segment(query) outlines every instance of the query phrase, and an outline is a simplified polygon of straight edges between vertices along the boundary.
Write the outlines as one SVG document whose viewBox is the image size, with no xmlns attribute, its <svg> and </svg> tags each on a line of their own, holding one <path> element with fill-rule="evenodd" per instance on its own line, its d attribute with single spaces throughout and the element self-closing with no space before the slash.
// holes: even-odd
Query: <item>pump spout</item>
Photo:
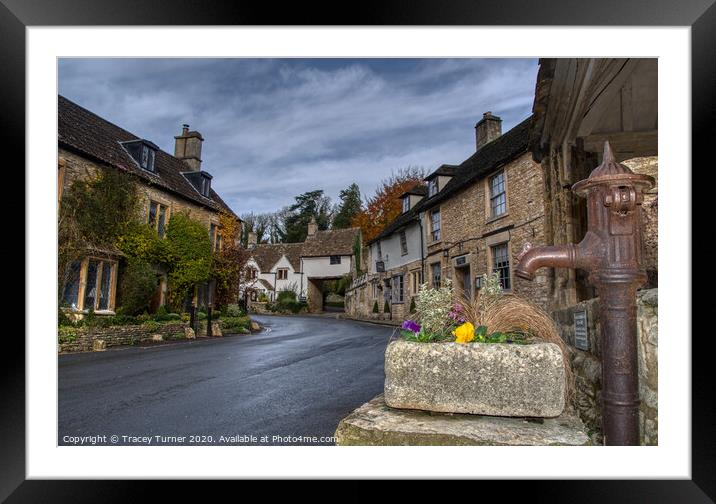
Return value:
<svg viewBox="0 0 716 504">
<path fill-rule="evenodd" d="M 526 243 L 519 257 L 519 261 L 514 273 L 519 277 L 528 280 L 534 280 L 536 270 L 543 267 L 550 267 L 573 268 L 577 267 L 577 253 L 576 246 L 572 244 L 553 246 L 544 246 L 533 248 L 530 243 Z"/>
</svg>

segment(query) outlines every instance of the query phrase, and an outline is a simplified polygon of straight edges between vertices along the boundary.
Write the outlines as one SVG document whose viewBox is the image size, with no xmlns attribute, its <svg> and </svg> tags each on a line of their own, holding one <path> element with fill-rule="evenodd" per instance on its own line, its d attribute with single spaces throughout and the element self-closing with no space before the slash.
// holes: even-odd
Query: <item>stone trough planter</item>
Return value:
<svg viewBox="0 0 716 504">
<path fill-rule="evenodd" d="M 398 340 L 389 343 L 385 356 L 385 403 L 391 408 L 414 409 L 441 412 L 514 417 L 557 417 L 564 411 L 565 375 L 562 352 L 558 346 L 552 343 L 517 344 L 453 343 L 420 343 Z"/>
</svg>

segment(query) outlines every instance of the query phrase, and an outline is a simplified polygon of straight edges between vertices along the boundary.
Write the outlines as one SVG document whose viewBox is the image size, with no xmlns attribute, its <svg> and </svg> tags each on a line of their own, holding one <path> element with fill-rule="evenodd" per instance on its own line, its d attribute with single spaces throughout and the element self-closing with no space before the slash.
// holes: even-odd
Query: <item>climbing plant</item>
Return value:
<svg viewBox="0 0 716 504">
<path fill-rule="evenodd" d="M 206 227 L 200 222 L 193 219 L 186 213 L 177 212 L 172 214 L 166 231 L 168 282 L 170 303 L 175 307 L 180 306 L 186 293 L 190 287 L 209 280 L 212 272 L 212 244 Z"/>
<path fill-rule="evenodd" d="M 222 239 L 222 245 L 220 249 L 214 252 L 213 267 L 213 276 L 216 280 L 216 304 L 222 306 L 238 302 L 241 283 L 249 257 L 248 251 L 240 245 L 241 226 L 239 221 L 232 215 L 222 212 L 219 216 L 219 221 Z"/>
</svg>

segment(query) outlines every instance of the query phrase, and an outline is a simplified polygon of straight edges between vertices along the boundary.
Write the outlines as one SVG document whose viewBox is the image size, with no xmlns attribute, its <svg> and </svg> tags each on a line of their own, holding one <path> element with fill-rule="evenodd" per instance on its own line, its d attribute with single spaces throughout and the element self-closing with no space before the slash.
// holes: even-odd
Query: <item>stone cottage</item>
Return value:
<svg viewBox="0 0 716 504">
<path fill-rule="evenodd" d="M 370 256 L 368 275 L 352 285 L 350 307 L 353 316 L 369 317 L 376 300 L 382 313 L 385 300 L 390 303 L 390 319 L 401 321 L 408 316 L 411 301 L 423 282 L 437 288 L 447 278 L 452 280 L 456 290 L 469 299 L 473 298 L 484 274 L 498 270 L 504 291 L 519 294 L 544 307 L 548 306 L 552 287 L 548 273 L 543 272 L 536 282 L 527 282 L 515 277 L 513 267 L 525 241 L 544 243 L 544 217 L 545 213 L 544 184 L 540 165 L 534 162 L 528 149 L 531 118 L 526 119 L 502 136 L 500 117 L 487 112 L 476 125 L 476 152 L 458 165 L 442 165 L 425 178 L 426 185 L 416 187 L 401 196 L 403 200 L 403 213 L 368 244 Z"/>
<path fill-rule="evenodd" d="M 77 180 L 95 176 L 103 170 L 119 170 L 132 175 L 138 183 L 143 218 L 163 237 L 172 213 L 181 211 L 204 223 L 215 248 L 220 250 L 222 238 L 219 215 L 224 213 L 239 219 L 211 186 L 212 176 L 202 168 L 201 152 L 204 139 L 198 131 L 190 131 L 188 125 L 184 125 L 180 134 L 175 137 L 175 150 L 173 155 L 165 152 L 148 139 L 141 138 L 102 118 L 62 96 L 58 96 L 58 204 L 61 203 L 63 191 Z M 82 314 L 92 309 L 99 314 L 113 314 L 117 303 L 118 268 L 122 253 L 116 250 L 96 250 L 92 249 L 82 260 L 71 263 L 68 279 L 60 296 L 60 302 L 75 313 Z M 165 303 L 167 294 L 167 276 L 157 267 L 157 289 L 151 303 L 152 310 Z"/>
<path fill-rule="evenodd" d="M 315 218 L 308 225 L 307 239 L 301 243 L 255 244 L 255 235 L 250 236 L 249 248 L 252 252 L 249 267 L 255 270 L 242 287 L 249 301 L 256 301 L 259 293 L 263 291 L 271 301 L 275 300 L 277 293 L 286 289 L 294 291 L 298 297 L 307 300 L 309 312 L 322 312 L 324 302 L 322 288 L 324 282 L 352 275 L 356 272 L 354 249 L 361 247 L 360 232 L 358 228 L 328 230 L 318 230 Z"/>
</svg>

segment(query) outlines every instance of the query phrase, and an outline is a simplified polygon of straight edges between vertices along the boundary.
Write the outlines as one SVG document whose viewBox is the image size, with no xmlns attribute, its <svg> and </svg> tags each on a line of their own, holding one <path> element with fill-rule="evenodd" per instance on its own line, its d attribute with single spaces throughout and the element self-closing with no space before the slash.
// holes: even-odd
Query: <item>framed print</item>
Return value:
<svg viewBox="0 0 716 504">
<path fill-rule="evenodd" d="M 71 499 L 74 487 L 91 496 L 133 497 L 145 487 L 73 480 L 142 479 L 509 479 L 562 501 L 713 501 L 713 400 L 705 382 L 710 339 L 691 334 L 691 163 L 706 164 L 706 137 L 714 109 L 716 8 L 709 2 L 604 5 L 563 2 L 524 6 L 518 2 L 360 5 L 349 19 L 308 8 L 271 11 L 246 4 L 155 2 L 140 9 L 80 0 L 58 2 L 1 0 L 4 118 L 9 166 L 25 166 L 26 250 L 25 339 L 7 337 L 0 496 L 10 502 L 35 501 L 48 492 Z M 58 179 L 45 172 L 54 163 Z"/>
</svg>

